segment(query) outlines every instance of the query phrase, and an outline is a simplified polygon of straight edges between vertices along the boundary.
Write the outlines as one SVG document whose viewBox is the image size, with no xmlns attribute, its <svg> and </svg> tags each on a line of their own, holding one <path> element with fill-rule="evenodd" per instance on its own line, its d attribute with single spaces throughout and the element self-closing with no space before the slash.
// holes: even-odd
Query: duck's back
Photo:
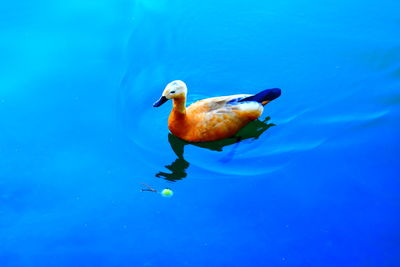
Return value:
<svg viewBox="0 0 400 267">
<path fill-rule="evenodd" d="M 169 122 L 169 128 L 173 134 L 183 139 L 194 142 L 211 141 L 227 138 L 232 136 L 245 125 L 251 121 L 256 119 L 262 114 L 263 106 L 259 103 L 253 101 L 249 102 L 239 102 L 234 100 L 250 96 L 248 95 L 234 95 L 230 96 L 216 97 L 202 100 L 194 103 L 187 108 L 186 115 L 182 116 L 172 113 Z"/>
</svg>

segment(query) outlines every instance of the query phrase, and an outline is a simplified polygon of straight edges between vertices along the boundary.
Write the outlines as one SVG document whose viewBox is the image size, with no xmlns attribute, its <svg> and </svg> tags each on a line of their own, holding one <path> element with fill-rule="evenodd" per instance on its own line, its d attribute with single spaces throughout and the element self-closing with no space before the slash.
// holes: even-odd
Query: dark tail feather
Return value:
<svg viewBox="0 0 400 267">
<path fill-rule="evenodd" d="M 261 103 L 265 102 L 266 101 L 271 101 L 277 98 L 281 95 L 281 89 L 277 88 L 272 88 L 274 89 L 268 89 L 256 94 L 242 99 L 237 102 L 251 101 L 255 101 Z"/>
</svg>

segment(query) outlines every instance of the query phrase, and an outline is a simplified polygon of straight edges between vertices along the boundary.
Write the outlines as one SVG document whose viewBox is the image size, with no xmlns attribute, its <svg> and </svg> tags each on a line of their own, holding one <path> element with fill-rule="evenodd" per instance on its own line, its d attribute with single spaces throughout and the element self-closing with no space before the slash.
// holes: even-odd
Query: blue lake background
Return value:
<svg viewBox="0 0 400 267">
<path fill-rule="evenodd" d="M 396 0 L 354 0 L 210 1 L 143 0 L 35 1 L 21 0 L 1 3 L 0 13 L 0 266 L 400 266 L 400 2 Z M 167 83 L 179 78 L 188 84 L 190 102 L 207 97 L 243 93 L 255 93 L 264 89 L 278 87 L 282 89 L 281 97 L 267 105 L 262 118 L 248 127 L 249 132 L 264 127 L 258 136 L 225 146 L 206 148 L 182 143 L 168 135 L 167 123 L 170 102 L 157 109 L 152 107 Z M 156 193 L 141 192 L 143 182 L 157 189 L 172 188 L 174 196 L 168 199 Z M 177 157 L 176 148 L 184 153 Z"/>
</svg>

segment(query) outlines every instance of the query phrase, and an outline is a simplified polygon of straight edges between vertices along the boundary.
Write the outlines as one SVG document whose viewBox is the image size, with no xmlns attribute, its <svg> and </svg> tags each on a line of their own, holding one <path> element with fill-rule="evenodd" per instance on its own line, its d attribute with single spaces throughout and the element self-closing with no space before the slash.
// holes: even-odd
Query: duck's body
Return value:
<svg viewBox="0 0 400 267">
<path fill-rule="evenodd" d="M 199 142 L 219 140 L 230 137 L 237 133 L 240 129 L 250 122 L 260 117 L 263 111 L 263 105 L 281 94 L 279 89 L 269 89 L 279 91 L 275 91 L 273 98 L 270 94 L 267 98 L 260 95 L 248 95 L 244 94 L 209 98 L 198 101 L 186 108 L 186 95 L 187 91 L 186 86 L 182 81 L 174 81 L 169 84 L 164 91 L 162 96 L 159 101 L 153 105 L 158 107 L 169 99 L 173 99 L 173 107 L 168 120 L 168 127 L 172 134 L 182 139 L 192 142 Z M 264 95 L 267 90 L 262 92 Z"/>
<path fill-rule="evenodd" d="M 242 98 L 248 95 L 234 95 L 236 96 L 215 97 L 202 100 L 196 102 L 191 105 L 183 112 L 178 108 L 173 108 L 168 120 L 168 127 L 173 134 L 187 141 L 197 142 L 217 140 L 227 138 L 233 135 L 249 122 L 257 118 L 262 114 L 263 108 L 262 104 L 256 103 L 244 102 L 240 104 L 226 104 L 233 99 Z M 179 107 L 179 100 L 175 101 Z"/>
</svg>

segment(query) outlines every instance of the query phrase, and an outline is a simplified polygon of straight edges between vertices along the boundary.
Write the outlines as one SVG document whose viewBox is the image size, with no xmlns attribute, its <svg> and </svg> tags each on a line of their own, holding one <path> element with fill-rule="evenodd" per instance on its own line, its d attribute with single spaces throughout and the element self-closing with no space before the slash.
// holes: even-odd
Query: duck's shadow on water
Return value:
<svg viewBox="0 0 400 267">
<path fill-rule="evenodd" d="M 276 125 L 272 123 L 268 123 L 271 117 L 266 117 L 263 121 L 257 120 L 253 121 L 243 128 L 233 137 L 217 141 L 196 143 L 185 141 L 171 134 L 168 135 L 168 140 L 172 149 L 178 158 L 169 165 L 164 166 L 170 171 L 170 173 L 161 171 L 154 176 L 170 181 L 176 181 L 185 178 L 187 175 L 186 169 L 190 166 L 189 162 L 184 159 L 184 147 L 187 145 L 192 145 L 211 150 L 221 152 L 227 146 L 234 145 L 227 155 L 222 160 L 222 162 L 229 162 L 233 157 L 240 142 L 247 139 L 258 139 L 266 130 Z"/>
</svg>

